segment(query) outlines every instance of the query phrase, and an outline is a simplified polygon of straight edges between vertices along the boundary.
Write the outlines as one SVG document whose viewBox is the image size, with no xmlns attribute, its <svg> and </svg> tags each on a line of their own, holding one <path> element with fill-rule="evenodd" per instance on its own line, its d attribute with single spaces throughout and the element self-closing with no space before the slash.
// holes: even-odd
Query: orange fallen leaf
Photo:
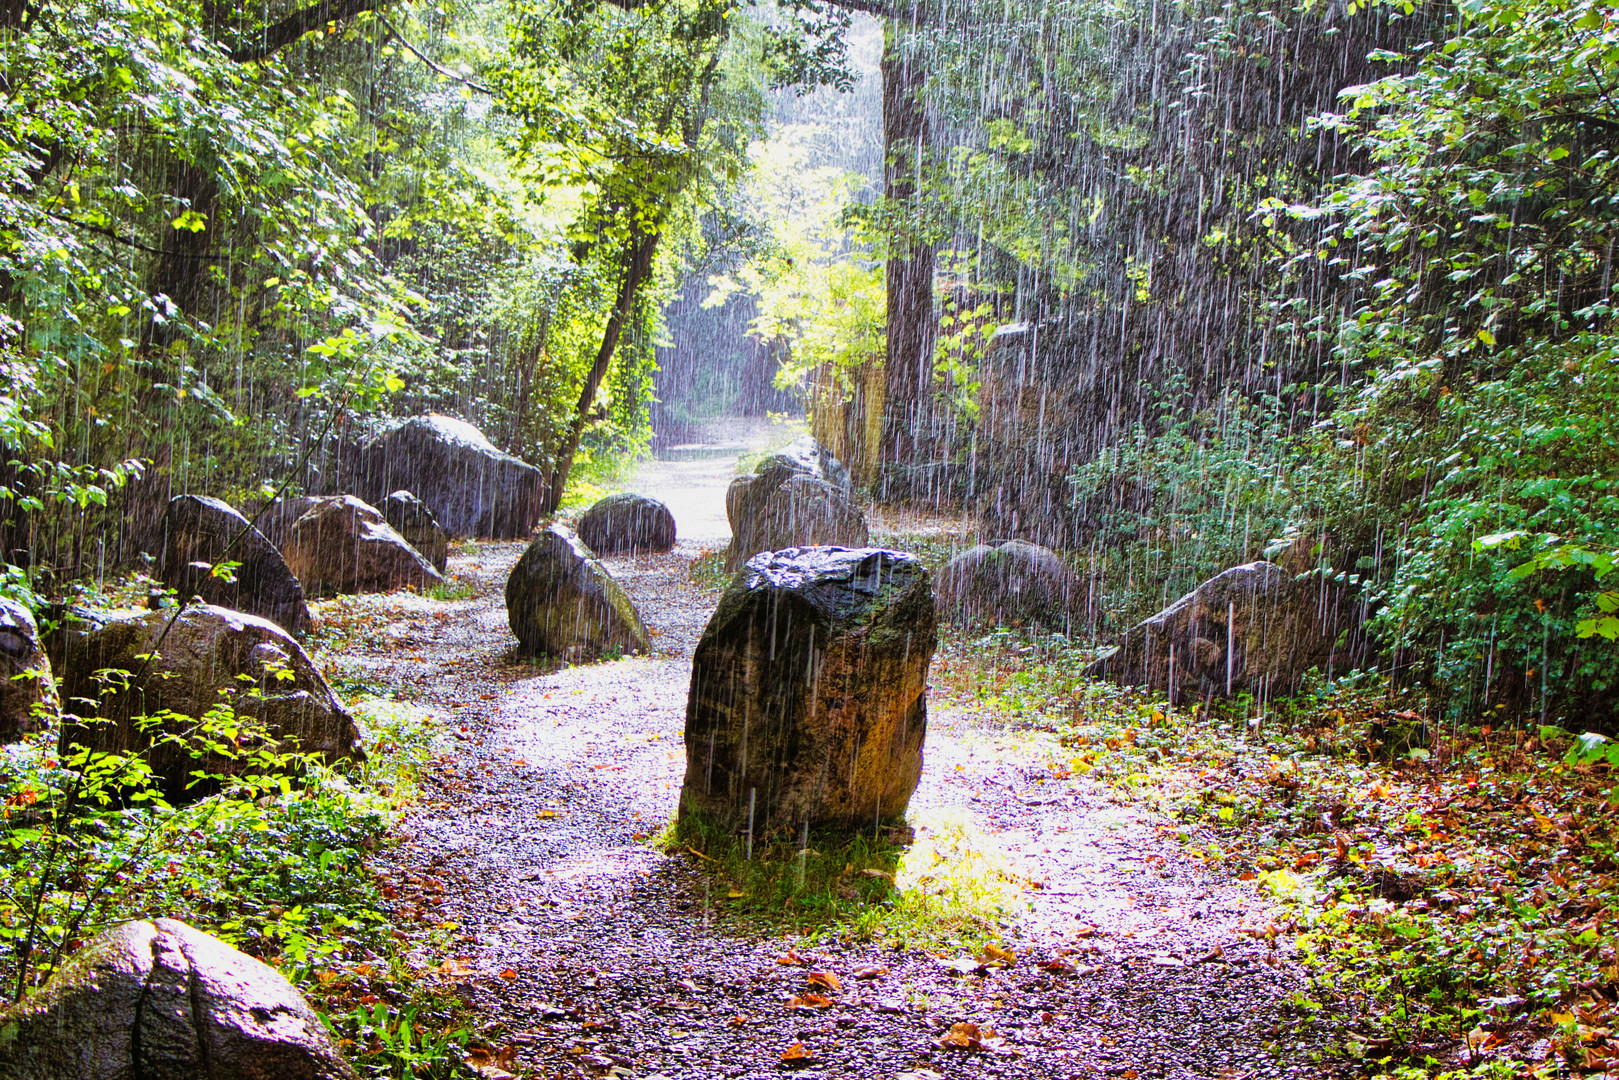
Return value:
<svg viewBox="0 0 1619 1080">
<path fill-rule="evenodd" d="M 814 1060 L 815 1054 L 800 1041 L 794 1041 L 781 1053 L 781 1061 L 786 1062 L 800 1062 Z"/>
<path fill-rule="evenodd" d="M 834 1000 L 822 994 L 808 992 L 801 995 L 795 995 L 786 1000 L 786 1007 L 790 1009 L 807 1009 L 828 1008 L 835 1004 Z"/>
<path fill-rule="evenodd" d="M 969 1022 L 957 1022 L 938 1040 L 940 1046 L 945 1049 L 973 1051 L 983 1049 L 982 1031 L 976 1024 Z"/>
<path fill-rule="evenodd" d="M 808 962 L 793 949 L 789 949 L 786 955 L 775 958 L 778 965 L 804 965 Z"/>
<path fill-rule="evenodd" d="M 818 986 L 830 991 L 840 991 L 840 982 L 835 973 L 818 971 L 807 974 L 807 981 L 810 986 Z"/>
<path fill-rule="evenodd" d="M 472 974 L 475 970 L 471 964 L 469 957 L 446 958 L 438 967 L 438 971 L 442 974 L 454 977 Z"/>
<path fill-rule="evenodd" d="M 1008 968 L 1015 965 L 1016 957 L 1013 951 L 992 944 L 985 945 L 983 960 L 987 963 L 996 963 Z"/>
<path fill-rule="evenodd" d="M 508 981 L 512 981 L 518 979 L 518 973 L 510 967 L 500 972 L 499 977 Z"/>
</svg>

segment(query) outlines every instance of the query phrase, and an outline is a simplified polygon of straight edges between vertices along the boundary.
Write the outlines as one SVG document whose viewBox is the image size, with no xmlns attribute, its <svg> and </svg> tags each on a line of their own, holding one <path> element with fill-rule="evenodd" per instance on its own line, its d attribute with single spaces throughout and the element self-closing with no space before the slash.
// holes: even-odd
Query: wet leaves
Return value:
<svg viewBox="0 0 1619 1080">
<path fill-rule="evenodd" d="M 787 1046 L 780 1055 L 780 1059 L 783 1064 L 792 1067 L 808 1065 L 816 1059 L 815 1053 L 801 1041 L 794 1041 Z"/>
</svg>

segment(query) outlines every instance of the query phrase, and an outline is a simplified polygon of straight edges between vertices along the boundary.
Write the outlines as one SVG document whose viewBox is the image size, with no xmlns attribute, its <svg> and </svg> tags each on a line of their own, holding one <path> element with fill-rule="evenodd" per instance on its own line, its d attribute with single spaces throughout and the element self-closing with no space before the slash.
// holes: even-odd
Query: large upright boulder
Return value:
<svg viewBox="0 0 1619 1080">
<path fill-rule="evenodd" d="M 40 730 L 50 724 L 58 714 L 56 693 L 50 664 L 35 621 L 29 609 L 10 598 L 0 598 L 0 743 L 14 741 L 28 733 Z"/>
<path fill-rule="evenodd" d="M 161 725 L 162 733 L 182 735 L 210 710 L 226 702 L 239 717 L 257 722 L 276 750 L 318 754 L 332 762 L 360 754 L 360 733 L 301 645 L 277 625 L 258 617 L 210 605 L 195 605 L 182 610 L 108 616 L 72 609 L 54 636 L 52 661 L 60 668 L 62 705 L 72 716 L 62 729 L 62 749 L 76 744 L 118 754 L 150 749 L 147 761 L 169 794 L 184 794 L 196 769 L 228 776 L 246 767 L 241 759 L 155 738 L 137 719 L 163 713 L 175 714 Z"/>
<path fill-rule="evenodd" d="M 852 830 L 901 815 L 920 778 L 926 722 L 926 679 L 938 636 L 929 574 L 914 556 L 875 548 L 808 547 L 765 553 L 754 558 L 726 591 L 700 640 L 694 658 L 685 729 L 687 766 L 680 805 L 682 819 L 694 815 L 726 829 L 747 826 L 751 804 L 755 833 L 797 829 L 803 824 Z"/>
<path fill-rule="evenodd" d="M 281 498 L 264 507 L 255 519 L 255 526 L 278 550 L 283 546 L 293 524 L 306 513 L 331 496 L 318 496 L 302 495 Z"/>
<path fill-rule="evenodd" d="M 970 626 L 995 625 L 1026 626 L 1032 624 L 1066 627 L 1081 585 L 1069 565 L 1053 550 L 1018 539 L 997 546 L 978 544 L 960 553 L 939 572 L 936 588 L 942 612 L 953 622 Z"/>
<path fill-rule="evenodd" d="M 438 524 L 452 536 L 517 540 L 529 536 L 541 514 L 544 478 L 540 469 L 498 449 L 473 424 L 434 413 L 407 420 L 373 437 L 358 450 L 352 490 L 375 503 L 396 489 L 410 490 L 429 507 Z"/>
<path fill-rule="evenodd" d="M 650 653 L 650 639 L 639 615 L 622 587 L 571 530 L 557 524 L 538 532 L 510 574 L 505 592 L 509 623 L 524 652 L 581 658 L 594 657 L 614 648 L 625 653 Z"/>
<path fill-rule="evenodd" d="M 737 570 L 757 553 L 799 546 L 830 545 L 863 548 L 870 540 L 864 513 L 852 500 L 849 473 L 835 457 L 811 437 L 806 436 L 761 461 L 756 472 L 736 478 L 727 490 L 726 504 L 733 535 L 726 554 L 727 569 Z"/>
<path fill-rule="evenodd" d="M 671 511 L 659 500 L 643 495 L 625 493 L 605 497 L 590 507 L 579 519 L 577 531 L 580 538 L 598 555 L 663 553 L 673 548 L 676 537 L 676 525 Z"/>
<path fill-rule="evenodd" d="M 1340 629 L 1349 628 L 1345 587 L 1312 573 L 1297 577 L 1276 564 L 1261 561 L 1235 566 L 1208 580 L 1162 611 L 1129 629 L 1119 644 L 1101 656 L 1089 669 L 1091 677 L 1107 677 L 1123 683 L 1170 691 L 1174 699 L 1249 691 L 1269 697 L 1289 695 L 1306 670 L 1329 663 Z"/>
<path fill-rule="evenodd" d="M 427 506 L 411 492 L 402 489 L 391 493 L 384 499 L 380 508 L 388 524 L 409 543 L 442 575 L 447 569 L 448 537 Z"/>
<path fill-rule="evenodd" d="M 264 617 L 295 633 L 308 628 L 309 614 L 302 585 L 275 546 L 239 512 L 217 498 L 183 494 L 170 500 L 166 513 L 160 565 L 161 579 L 184 599 L 199 595 L 205 602 Z M 241 564 L 224 577 L 210 573 L 211 567 L 220 559 Z"/>
<path fill-rule="evenodd" d="M 441 574 L 387 522 L 379 510 L 351 495 L 326 498 L 294 522 L 282 551 L 287 562 L 311 596 L 327 596 L 343 593 L 389 592 L 406 587 L 420 588 L 443 581 Z"/>
<path fill-rule="evenodd" d="M 179 920 L 163 918 L 125 923 L 100 935 L 64 962 L 39 991 L 0 1012 L 0 1075 L 9 1080 L 353 1080 L 355 1075 L 310 1005 L 280 972 Z"/>
</svg>

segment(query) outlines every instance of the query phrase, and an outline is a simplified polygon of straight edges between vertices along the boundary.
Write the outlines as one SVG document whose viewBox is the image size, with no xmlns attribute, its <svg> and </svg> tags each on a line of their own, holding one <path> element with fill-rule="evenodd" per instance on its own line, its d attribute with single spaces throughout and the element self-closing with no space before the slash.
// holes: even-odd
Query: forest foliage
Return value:
<svg viewBox="0 0 1619 1080">
<path fill-rule="evenodd" d="M 784 382 L 809 385 L 817 423 L 879 495 L 963 504 L 991 535 L 1026 535 L 1078 553 L 1093 585 L 1096 639 L 1226 565 L 1294 544 L 1294 558 L 1360 584 L 1380 666 L 1431 687 L 1442 706 L 1600 727 L 1619 695 L 1600 560 L 1615 550 L 1612 281 L 1616 44 L 1605 8 L 1575 1 L 1401 5 L 1136 4 L 1075 0 L 1030 9 L 811 3 L 326 3 L 242 11 L 174 1 L 8 4 L 0 31 L 4 395 L 0 400 L 11 590 L 129 560 L 144 546 L 135 507 L 152 491 L 203 490 L 251 505 L 273 484 L 322 490 L 338 457 L 380 419 L 434 408 L 464 416 L 546 472 L 553 507 L 575 462 L 645 445 L 664 302 L 697 279 L 712 306 L 741 297 Z M 849 92 L 882 134 L 872 155 L 828 150 L 827 124 L 781 127 L 787 95 Z M 886 15 L 876 96 L 858 86 L 848 52 L 856 13 Z M 926 353 L 921 381 L 886 354 L 901 346 Z M 899 334 L 894 312 L 915 321 L 916 273 L 932 312 Z"/>
</svg>

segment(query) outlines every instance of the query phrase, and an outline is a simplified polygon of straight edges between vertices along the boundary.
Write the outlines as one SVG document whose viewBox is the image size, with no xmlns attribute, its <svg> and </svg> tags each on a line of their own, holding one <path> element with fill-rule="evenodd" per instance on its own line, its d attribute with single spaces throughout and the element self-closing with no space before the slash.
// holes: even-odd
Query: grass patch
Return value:
<svg viewBox="0 0 1619 1080">
<path fill-rule="evenodd" d="M 703 591 L 717 596 L 728 586 L 734 575 L 725 569 L 725 549 L 719 549 L 705 552 L 693 559 L 688 571 L 689 578 Z"/>
<path fill-rule="evenodd" d="M 429 599 L 446 602 L 466 600 L 476 598 L 479 594 L 476 582 L 459 576 L 448 576 L 441 582 L 428 586 L 421 595 Z"/>
<path fill-rule="evenodd" d="M 1021 877 L 1005 855 L 965 817 L 945 816 L 919 819 L 916 828 L 890 827 L 858 834 L 811 832 L 807 844 L 778 837 L 756 840 L 750 856 L 745 838 L 694 820 L 667 828 L 655 842 L 669 854 L 685 853 L 709 878 L 707 905 L 716 917 L 768 932 L 810 936 L 827 933 L 852 940 L 881 942 L 895 948 L 979 947 L 997 940 L 1020 900 Z"/>
</svg>

